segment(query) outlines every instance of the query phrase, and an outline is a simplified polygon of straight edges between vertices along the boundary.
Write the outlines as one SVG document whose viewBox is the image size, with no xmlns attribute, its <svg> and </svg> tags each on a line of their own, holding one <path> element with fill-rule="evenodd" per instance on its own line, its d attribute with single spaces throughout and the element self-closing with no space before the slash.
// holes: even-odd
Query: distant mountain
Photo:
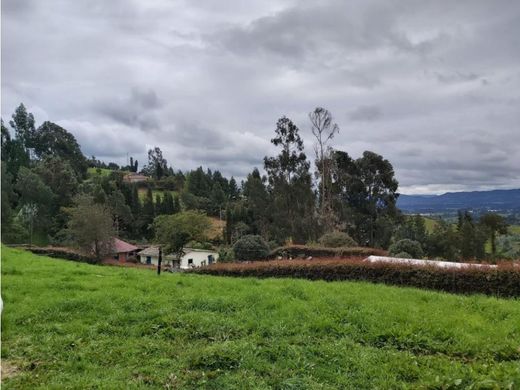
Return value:
<svg viewBox="0 0 520 390">
<path fill-rule="evenodd" d="M 409 195 L 401 194 L 398 199 L 397 205 L 403 212 L 410 213 L 451 213 L 461 209 L 467 209 L 483 211 L 514 212 L 520 211 L 520 189 L 514 189 L 512 190 L 498 190 L 484 191 L 462 192 L 451 192 L 440 195 Z"/>
</svg>

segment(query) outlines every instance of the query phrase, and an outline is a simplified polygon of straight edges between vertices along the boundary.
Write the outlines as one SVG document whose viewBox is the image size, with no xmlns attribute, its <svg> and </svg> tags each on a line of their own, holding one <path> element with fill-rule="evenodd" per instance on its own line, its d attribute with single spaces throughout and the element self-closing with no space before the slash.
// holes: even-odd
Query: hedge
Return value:
<svg viewBox="0 0 520 390">
<path fill-rule="evenodd" d="M 39 255 L 44 255 L 50 257 L 63 259 L 94 264 L 98 262 L 94 257 L 88 256 L 75 252 L 71 249 L 56 247 L 37 247 L 25 245 L 10 245 L 10 246 L 26 250 Z"/>
<path fill-rule="evenodd" d="M 333 281 L 350 280 L 383 283 L 392 285 L 416 287 L 455 293 L 471 294 L 478 293 L 503 297 L 520 297 L 520 266 L 509 263 L 500 265 L 496 268 L 478 267 L 470 267 L 461 269 L 445 268 L 434 266 L 417 266 L 405 264 L 379 263 L 370 263 L 359 258 L 346 260 L 333 259 L 329 260 L 290 260 L 244 263 L 219 263 L 206 267 L 202 267 L 189 272 L 221 276 L 254 277 L 286 277 Z"/>
<path fill-rule="evenodd" d="M 322 257 L 335 257 L 339 258 L 344 257 L 360 256 L 365 257 L 372 255 L 381 256 L 387 256 L 388 252 L 381 249 L 365 247 L 346 247 L 334 248 L 320 247 L 301 245 L 289 245 L 274 249 L 269 256 L 270 259 L 275 259 L 279 257 L 286 258 L 290 257 L 295 258 L 302 258 L 313 257 L 317 258 Z"/>
</svg>

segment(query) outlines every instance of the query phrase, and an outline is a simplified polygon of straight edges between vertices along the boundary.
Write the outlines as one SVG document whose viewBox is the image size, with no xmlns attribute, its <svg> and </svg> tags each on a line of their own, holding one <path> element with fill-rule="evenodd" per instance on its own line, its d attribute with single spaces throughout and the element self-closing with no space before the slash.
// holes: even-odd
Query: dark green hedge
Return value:
<svg viewBox="0 0 520 390">
<path fill-rule="evenodd" d="M 387 256 L 387 251 L 381 249 L 365 247 L 342 247 L 336 248 L 318 247 L 302 245 L 290 245 L 277 248 L 272 251 L 269 256 L 270 259 L 276 259 L 277 257 L 288 258 L 304 258 L 311 257 L 315 258 L 322 257 L 344 257 L 361 256 L 366 257 L 372 255 L 383 256 Z"/>
<path fill-rule="evenodd" d="M 89 256 L 83 255 L 65 248 L 48 247 L 30 247 L 27 245 L 18 245 L 13 247 L 19 248 L 30 251 L 35 254 L 48 256 L 49 257 L 57 258 L 93 264 L 97 262 L 95 258 Z"/>
<path fill-rule="evenodd" d="M 332 281 L 351 280 L 383 283 L 391 285 L 408 286 L 466 294 L 479 293 L 504 297 L 520 297 L 520 267 L 510 263 L 494 268 L 481 268 L 473 267 L 462 269 L 450 269 L 433 266 L 417 266 L 401 264 L 377 263 L 365 262 L 359 259 L 348 260 L 350 261 L 314 260 L 309 261 L 295 260 L 243 263 L 218 263 L 211 266 L 195 269 L 195 273 L 223 276 L 254 277 L 288 277 Z"/>
</svg>

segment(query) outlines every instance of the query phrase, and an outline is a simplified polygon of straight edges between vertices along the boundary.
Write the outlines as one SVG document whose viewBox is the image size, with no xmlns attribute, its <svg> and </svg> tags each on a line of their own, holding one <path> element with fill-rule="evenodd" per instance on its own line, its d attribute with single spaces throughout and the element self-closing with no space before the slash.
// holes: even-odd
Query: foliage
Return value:
<svg viewBox="0 0 520 390">
<path fill-rule="evenodd" d="M 258 260 L 265 259 L 269 254 L 269 249 L 268 245 L 262 237 L 258 235 L 245 235 L 235 242 L 233 249 L 236 259 L 241 261 L 250 260 Z"/>
<path fill-rule="evenodd" d="M 70 209 L 70 219 L 68 223 L 68 228 L 77 247 L 87 254 L 92 254 L 97 260 L 101 260 L 112 252 L 113 239 L 115 234 L 112 217 L 109 208 L 105 205 L 95 203 L 92 197 L 83 195 L 76 198 L 76 206 Z"/>
<path fill-rule="evenodd" d="M 508 225 L 505 220 L 505 218 L 498 214 L 494 213 L 487 213 L 479 217 L 479 223 L 487 230 L 491 242 L 492 254 L 496 254 L 496 238 L 497 234 L 506 234 L 507 232 Z"/>
<path fill-rule="evenodd" d="M 207 241 L 207 232 L 211 223 L 208 217 L 203 213 L 196 211 L 186 211 L 171 215 L 161 215 L 155 218 L 153 225 L 153 229 L 155 233 L 155 241 L 163 246 L 164 253 L 172 253 L 178 256 L 182 255 L 184 248 L 188 242 L 193 241 L 203 242 Z"/>
<path fill-rule="evenodd" d="M 334 164 L 332 170 L 332 179 L 333 207 L 343 221 L 349 221 L 348 230 L 352 237 L 361 244 L 386 248 L 389 242 L 397 214 L 396 204 L 398 184 L 391 163 L 378 154 L 366 150 L 361 158 L 354 160 L 346 152 L 334 151 L 333 156 Z"/>
<path fill-rule="evenodd" d="M 34 152 L 39 159 L 49 156 L 62 159 L 68 162 L 72 168 L 75 174 L 79 178 L 85 178 L 87 173 L 88 164 L 86 159 L 82 153 L 79 145 L 73 135 L 65 129 L 54 123 L 46 121 L 36 130 L 34 137 Z"/>
<path fill-rule="evenodd" d="M 389 248 L 389 254 L 393 256 L 403 252 L 408 254 L 412 256 L 412 258 L 421 259 L 424 255 L 424 253 L 420 243 L 416 241 L 409 239 L 402 239 L 392 244 Z"/>
<path fill-rule="evenodd" d="M 275 137 L 270 141 L 276 146 L 280 148 L 279 156 L 264 158 L 264 166 L 268 176 L 269 188 L 272 198 L 272 235 L 291 239 L 298 243 L 305 242 L 314 237 L 314 225 L 313 221 L 314 209 L 314 195 L 312 189 L 311 176 L 309 172 L 310 165 L 304 152 L 303 141 L 300 136 L 298 127 L 288 118 L 283 117 L 278 120 L 275 132 Z"/>
<path fill-rule="evenodd" d="M 399 258 L 410 259 L 414 257 L 408 253 L 403 251 L 404 252 L 400 252 L 392 256 Z"/>
<path fill-rule="evenodd" d="M 268 258 L 274 259 L 279 257 L 286 258 L 311 258 L 330 257 L 341 258 L 355 256 L 359 256 L 366 257 L 371 255 L 386 256 L 388 253 L 384 250 L 376 248 L 362 247 L 350 247 L 330 248 L 318 247 L 306 245 L 287 245 L 273 249 Z"/>
<path fill-rule="evenodd" d="M 465 296 L 358 282 L 330 282 L 293 279 L 220 278 L 182 273 L 157 275 L 149 270 L 95 266 L 47 258 L 4 247 L 2 251 L 2 297 L 5 303 L 2 318 L 2 364 L 18 367 L 15 375 L 2 377 L 2 389 L 57 388 L 182 388 L 235 389 L 250 388 L 384 389 L 405 388 L 444 389 L 489 387 L 514 389 L 520 386 L 518 319 L 520 315 L 520 302 L 479 295 Z"/>
<path fill-rule="evenodd" d="M 335 231 L 336 232 L 327 233 L 322 236 L 319 240 L 320 244 L 325 247 L 335 248 L 340 247 L 353 247 L 358 245 L 347 233 L 343 232 Z"/>
</svg>

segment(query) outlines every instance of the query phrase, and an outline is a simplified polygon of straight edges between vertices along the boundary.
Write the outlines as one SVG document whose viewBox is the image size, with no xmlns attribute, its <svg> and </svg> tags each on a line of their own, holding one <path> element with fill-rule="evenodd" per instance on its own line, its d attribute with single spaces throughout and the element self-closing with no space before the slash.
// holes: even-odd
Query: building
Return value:
<svg viewBox="0 0 520 390">
<path fill-rule="evenodd" d="M 117 238 L 113 238 L 113 258 L 121 262 L 126 262 L 130 256 L 135 256 L 139 249 L 138 247 Z"/>
<path fill-rule="evenodd" d="M 163 255 L 163 264 L 172 264 L 174 268 L 187 269 L 208 265 L 218 261 L 218 253 L 212 250 L 185 248 L 184 253 L 180 260 L 176 259 L 174 255 Z M 159 248 L 156 246 L 152 246 L 137 253 L 140 262 L 144 264 L 153 265 L 158 265 L 158 260 Z"/>
<path fill-rule="evenodd" d="M 128 183 L 137 183 L 144 182 L 149 180 L 149 177 L 136 173 L 132 172 L 130 173 L 129 173 L 123 177 L 123 181 L 127 182 Z"/>
</svg>

